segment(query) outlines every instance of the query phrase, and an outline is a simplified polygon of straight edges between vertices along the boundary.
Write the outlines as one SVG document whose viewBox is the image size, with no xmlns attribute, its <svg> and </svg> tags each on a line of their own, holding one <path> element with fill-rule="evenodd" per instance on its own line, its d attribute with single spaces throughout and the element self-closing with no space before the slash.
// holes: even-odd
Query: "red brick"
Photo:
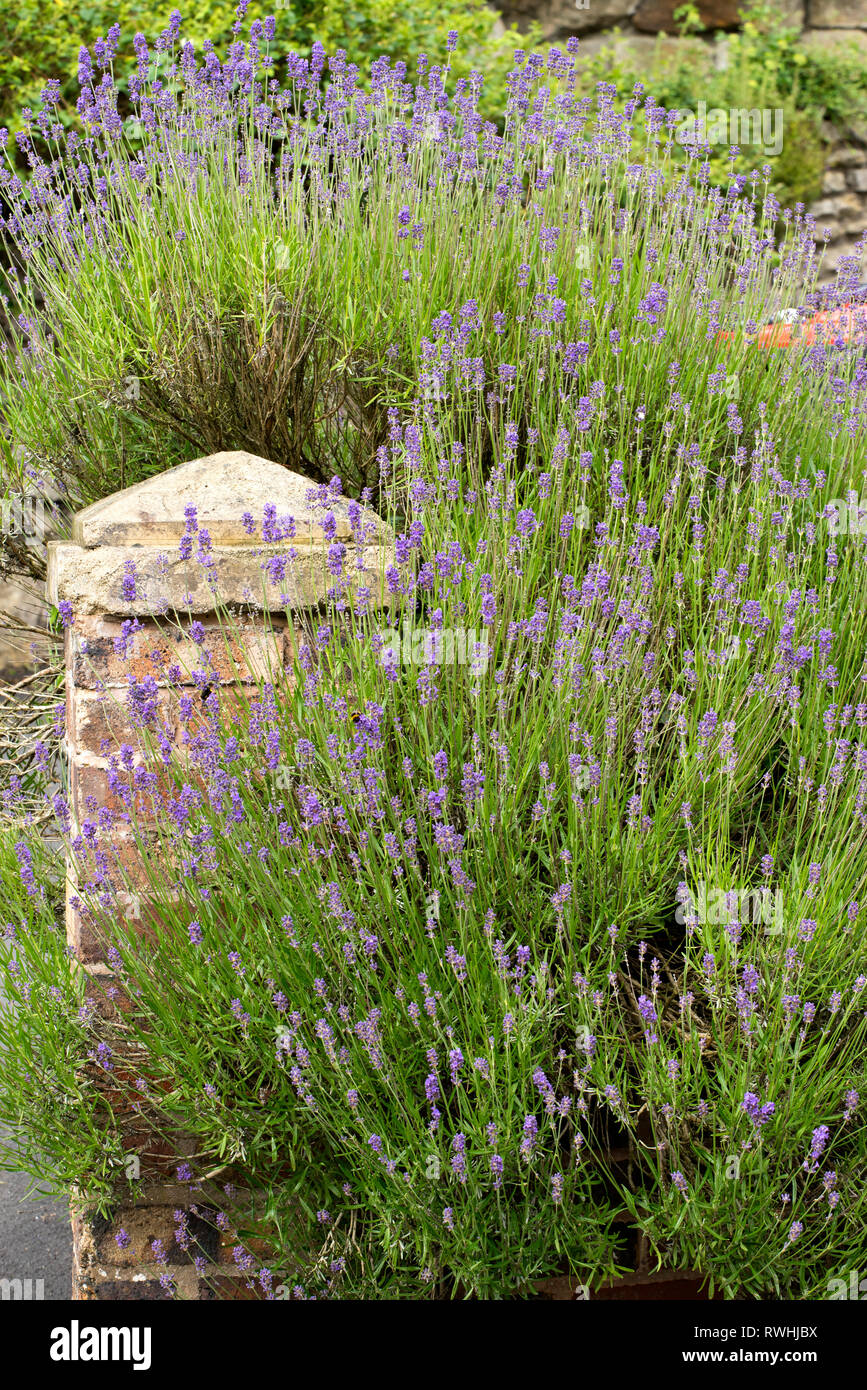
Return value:
<svg viewBox="0 0 867 1390">
<path fill-rule="evenodd" d="M 114 641 L 121 637 L 122 623 L 116 619 L 80 616 L 67 634 L 69 645 L 68 664 L 76 686 L 94 690 L 101 684 L 125 687 L 131 674 L 138 681 L 150 676 L 161 680 L 168 665 L 177 664 L 182 669 L 182 684 L 192 684 L 190 672 L 202 669 L 203 653 L 209 658 L 221 680 L 253 681 L 267 677 L 269 669 L 283 669 L 285 623 L 274 621 L 271 634 L 267 633 L 261 621 L 238 623 L 237 636 L 217 622 L 206 622 L 203 646 L 199 648 L 180 630 L 167 623 L 145 621 L 129 641 L 126 658 L 115 651 Z M 150 658 L 155 651 L 161 659 L 156 663 Z"/>
<path fill-rule="evenodd" d="M 99 850 L 106 855 L 108 862 L 106 872 L 107 881 L 115 890 L 150 895 L 154 883 L 164 892 L 167 876 L 177 861 L 177 852 L 154 832 L 142 827 L 137 841 L 130 826 L 118 825 L 106 834 L 99 834 Z M 77 866 L 80 881 L 87 881 L 92 871 L 88 867 L 91 859 L 78 857 Z"/>
<path fill-rule="evenodd" d="M 122 744 L 128 744 L 138 753 L 144 753 L 147 749 L 156 747 L 156 733 L 134 725 L 124 695 L 117 687 L 103 693 L 81 690 L 71 683 L 67 691 L 66 706 L 66 725 L 70 748 L 76 752 L 83 750 L 99 757 L 108 757 L 119 752 Z M 168 691 L 160 691 L 157 698 L 157 720 L 170 739 L 174 739 L 177 731 L 178 711 L 177 699 Z"/>
<path fill-rule="evenodd" d="M 80 826 L 87 819 L 93 819 L 96 813 L 89 799 L 93 800 L 97 808 L 106 807 L 118 815 L 129 814 L 135 824 L 145 827 L 155 825 L 163 814 L 163 798 L 174 796 L 176 791 L 176 775 L 173 770 L 158 762 L 151 761 L 144 765 L 145 772 L 156 775 L 154 787 L 136 786 L 135 768 L 131 773 L 120 767 L 117 771 L 116 791 L 110 786 L 108 768 L 72 759 L 70 766 L 70 798 L 73 812 Z M 202 781 L 202 777 L 192 774 L 186 780 L 192 785 Z"/>
<path fill-rule="evenodd" d="M 238 1237 L 233 1231 L 220 1233 L 218 1262 L 222 1265 L 234 1265 L 233 1249 L 240 1243 Z M 244 1248 L 261 1260 L 267 1260 L 273 1257 L 273 1249 L 265 1240 L 257 1238 L 245 1238 L 243 1242 Z"/>
<path fill-rule="evenodd" d="M 149 1278 L 142 1280 L 105 1279 L 97 1282 L 92 1296 L 101 1301 L 155 1301 L 169 1299 L 172 1295 L 163 1288 L 157 1279 Z"/>
<path fill-rule="evenodd" d="M 66 890 L 66 932 L 67 942 L 80 962 L 87 964 L 105 961 L 105 944 L 102 934 L 88 912 L 73 883 L 67 879 Z M 79 902 L 82 906 L 74 906 L 74 902 Z"/>
<path fill-rule="evenodd" d="M 216 1252 L 217 1229 L 201 1217 L 187 1214 L 187 1227 L 192 1241 L 187 1252 L 176 1243 L 175 1234 L 177 1227 L 172 1206 L 167 1207 L 123 1204 L 108 1221 L 91 1217 L 89 1223 L 97 1260 L 121 1269 L 155 1263 L 152 1241 L 162 1240 L 169 1266 L 190 1265 L 196 1256 L 203 1256 L 211 1263 Z M 129 1237 L 130 1244 L 121 1250 L 116 1239 L 122 1228 Z"/>
<path fill-rule="evenodd" d="M 133 1006 L 132 1002 L 113 976 L 90 977 L 85 990 L 85 998 L 94 1005 L 98 1017 L 107 1022 L 117 1022 L 122 1015 L 131 1013 Z"/>
<path fill-rule="evenodd" d="M 218 696 L 221 726 L 246 727 L 251 702 L 257 698 L 255 686 L 233 683 L 215 687 Z M 177 732 L 177 744 L 182 757 L 185 744 L 210 728 L 212 702 L 204 703 L 200 691 L 188 692 L 193 704 L 188 718 L 183 715 L 180 706 L 180 697 L 173 697 L 174 719 Z"/>
</svg>

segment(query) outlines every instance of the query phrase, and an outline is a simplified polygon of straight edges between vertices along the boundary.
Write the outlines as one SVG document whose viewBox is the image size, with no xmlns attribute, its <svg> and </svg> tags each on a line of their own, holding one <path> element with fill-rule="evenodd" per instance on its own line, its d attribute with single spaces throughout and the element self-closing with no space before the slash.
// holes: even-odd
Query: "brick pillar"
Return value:
<svg viewBox="0 0 867 1390">
<path fill-rule="evenodd" d="M 109 779 L 111 751 L 131 743 L 137 766 L 145 761 L 142 738 L 124 703 L 129 678 L 157 677 L 158 714 L 171 741 L 177 742 L 180 729 L 178 698 L 151 659 L 155 648 L 183 671 L 183 680 L 194 690 L 191 673 L 202 668 L 202 648 L 212 662 L 223 705 L 238 682 L 249 687 L 290 664 L 305 611 L 318 605 L 335 582 L 326 565 L 328 548 L 336 541 L 346 545 L 344 569 L 354 588 L 365 586 L 371 607 L 385 604 L 384 569 L 394 559 L 390 535 L 381 520 L 366 507 L 351 519 L 349 504 L 341 498 L 327 506 L 336 523 L 327 538 L 323 529 L 324 509 L 307 502 L 310 481 L 268 461 L 240 451 L 193 460 L 90 506 L 74 517 L 72 541 L 49 544 L 48 589 L 50 602 L 70 604 L 73 620 L 66 633 L 66 738 L 73 839 L 102 806 L 124 812 L 123 793 Z M 192 1216 L 188 1226 L 197 1246 L 187 1254 L 176 1243 L 174 1211 L 190 1205 L 190 1189 L 170 1180 L 189 1148 L 181 1136 L 169 1149 L 146 1134 L 121 1089 L 104 1090 L 123 1127 L 125 1151 L 141 1165 L 140 1197 L 133 1206 L 123 1188 L 108 1220 L 84 1209 L 74 1215 L 74 1299 L 149 1299 L 165 1297 L 159 1275 L 168 1272 L 184 1298 L 212 1297 L 211 1284 L 232 1297 L 231 1254 L 213 1226 Z M 113 1004 L 104 991 L 112 979 L 107 946 L 77 893 L 76 858 L 67 856 L 67 938 L 79 967 L 94 982 L 88 990 L 103 1017 L 126 1002 L 119 991 Z M 117 909 L 145 932 L 151 916 L 147 866 L 130 828 L 120 823 L 109 832 L 113 860 L 128 891 L 117 892 Z M 210 535 L 211 579 L 196 558 L 199 537 L 192 535 L 193 556 L 184 560 L 179 549 L 192 505 L 199 528 Z M 262 518 L 268 504 L 274 506 L 278 523 L 292 516 L 295 534 L 279 543 L 262 542 Z M 265 558 L 286 553 L 293 546 L 297 555 L 280 583 L 269 584 L 262 569 Z M 215 609 L 218 603 L 233 612 L 235 636 L 230 639 Z M 191 1255 L 204 1254 L 216 1277 L 199 1278 Z M 164 1243 L 169 1265 L 157 1265 L 150 1246 L 156 1238 Z M 201 623 L 206 633 L 199 646 L 186 634 L 193 621 Z M 125 642 L 123 622 L 135 618 L 143 625 Z M 115 1238 L 123 1227 L 130 1240 L 122 1249 Z M 143 811 L 136 810 L 136 823 L 146 829 Z M 248 534 L 249 517 L 256 522 L 255 534 Z M 127 645 L 126 660 L 116 649 Z"/>
</svg>

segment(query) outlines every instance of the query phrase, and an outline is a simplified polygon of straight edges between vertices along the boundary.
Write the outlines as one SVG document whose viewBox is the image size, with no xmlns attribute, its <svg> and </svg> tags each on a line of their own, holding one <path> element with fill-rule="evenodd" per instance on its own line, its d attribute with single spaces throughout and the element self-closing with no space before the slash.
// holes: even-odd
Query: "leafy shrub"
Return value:
<svg viewBox="0 0 867 1390">
<path fill-rule="evenodd" d="M 0 1165 L 30 1171 L 38 1191 L 67 1195 L 84 1172 L 93 1191 L 110 1192 L 113 1116 L 97 1090 L 91 1084 L 82 1065 L 91 1042 L 94 1004 L 86 999 L 83 976 L 70 971 L 65 935 L 57 926 L 63 915 L 63 884 L 56 857 L 39 838 L 4 814 L 0 820 L 0 872 L 2 876 L 4 921 L 0 935 L 0 967 L 4 985 L 0 1002 L 0 1035 L 3 1051 L 3 1084 L 0 1090 L 0 1120 L 17 1138 L 13 1151 L 4 1143 Z M 118 1137 L 115 1155 L 123 1156 Z"/>
</svg>

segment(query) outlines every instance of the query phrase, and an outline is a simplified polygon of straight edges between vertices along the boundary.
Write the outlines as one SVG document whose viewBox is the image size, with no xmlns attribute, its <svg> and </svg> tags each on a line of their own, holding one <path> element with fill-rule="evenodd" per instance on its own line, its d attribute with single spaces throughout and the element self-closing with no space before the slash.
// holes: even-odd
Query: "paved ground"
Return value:
<svg viewBox="0 0 867 1390">
<path fill-rule="evenodd" d="M 71 1271 L 72 1245 L 67 1203 L 27 1196 L 31 1181 L 27 1174 L 0 1170 L 0 1279 L 43 1280 L 45 1300 L 65 1300 L 71 1298 Z"/>
<path fill-rule="evenodd" d="M 72 1249 L 68 1210 L 65 1203 L 42 1198 L 26 1198 L 31 1179 L 25 1174 L 13 1172 L 0 1172 L 0 1278 L 43 1280 L 45 1300 L 65 1300 L 71 1298 L 71 1271 Z"/>
<path fill-rule="evenodd" d="M 71 1270 L 72 1248 L 68 1209 L 66 1203 L 27 1196 L 31 1181 L 28 1174 L 0 1171 L 0 1279 L 44 1280 L 44 1297 L 48 1300 L 63 1300 L 71 1298 Z M 10 586 L 0 585 L 0 607 L 9 607 Z M 39 622 L 45 615 L 37 616 L 38 608 L 21 608 L 28 620 Z M 8 646 L 0 638 L 0 664 L 9 657 Z M 19 643 L 26 658 L 25 668 L 34 668 L 25 643 Z M 15 651 L 16 659 L 21 658 L 21 652 Z M 0 679 L 10 678 L 7 671 Z"/>
</svg>

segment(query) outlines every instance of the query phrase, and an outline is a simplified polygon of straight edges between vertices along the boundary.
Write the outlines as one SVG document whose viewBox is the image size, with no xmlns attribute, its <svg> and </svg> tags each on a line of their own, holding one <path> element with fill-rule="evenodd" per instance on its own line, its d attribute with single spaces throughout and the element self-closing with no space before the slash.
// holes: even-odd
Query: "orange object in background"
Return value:
<svg viewBox="0 0 867 1390">
<path fill-rule="evenodd" d="M 763 348 L 788 348 L 793 342 L 811 347 L 817 340 L 825 344 L 833 345 L 842 340 L 843 344 L 867 345 L 867 304 L 847 304 L 835 309 L 816 312 L 810 318 L 798 321 L 766 324 L 755 335 L 748 338 L 747 343 Z M 737 331 L 729 330 L 718 334 L 718 342 L 738 337 Z"/>
</svg>

